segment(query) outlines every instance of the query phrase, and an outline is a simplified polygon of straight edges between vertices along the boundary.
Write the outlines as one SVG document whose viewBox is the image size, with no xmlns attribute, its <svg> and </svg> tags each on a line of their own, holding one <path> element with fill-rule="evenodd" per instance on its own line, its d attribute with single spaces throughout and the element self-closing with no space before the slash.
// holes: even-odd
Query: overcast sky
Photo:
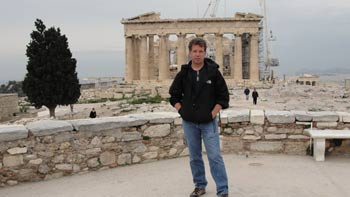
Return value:
<svg viewBox="0 0 350 197">
<path fill-rule="evenodd" d="M 21 0 L 0 0 L 1 5 L 0 10 L 0 82 L 11 80 L 22 80 L 26 72 L 26 65 L 27 59 L 25 55 L 26 46 L 30 40 L 30 34 L 34 29 L 34 21 L 38 18 L 42 19 L 47 27 L 55 26 L 60 28 L 62 33 L 68 37 L 69 45 L 73 55 L 78 60 L 77 69 L 80 78 L 96 76 L 124 76 L 124 46 L 123 27 L 119 20 L 123 18 L 129 18 L 146 12 L 155 11 L 161 13 L 161 18 L 187 18 L 202 17 L 202 16 L 210 0 L 131 0 L 127 1 L 115 0 Z M 267 0 L 269 25 L 277 39 L 273 46 L 273 54 L 280 59 L 280 66 L 277 71 L 281 75 L 285 73 L 290 75 L 304 68 L 326 69 L 331 68 L 350 68 L 350 0 Z M 233 16 L 235 12 L 247 12 L 260 13 L 258 0 L 221 0 L 217 15 L 221 17 L 228 16 Z"/>
</svg>

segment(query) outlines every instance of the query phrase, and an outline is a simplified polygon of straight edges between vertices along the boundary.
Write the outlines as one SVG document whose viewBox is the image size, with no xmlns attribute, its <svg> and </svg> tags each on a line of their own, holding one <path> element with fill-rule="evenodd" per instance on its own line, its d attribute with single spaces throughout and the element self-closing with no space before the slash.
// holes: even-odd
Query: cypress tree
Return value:
<svg viewBox="0 0 350 197">
<path fill-rule="evenodd" d="M 45 105 L 50 111 L 50 117 L 55 117 L 55 108 L 59 105 L 67 105 L 76 103 L 80 95 L 80 87 L 76 70 L 76 59 L 72 58 L 72 54 L 69 48 L 67 38 L 65 35 L 61 35 L 60 29 L 53 27 L 47 29 L 42 20 L 38 19 L 35 22 L 36 31 L 35 29 L 31 34 L 31 40 L 27 46 L 26 55 L 28 57 L 27 68 L 27 73 L 23 82 L 23 90 L 28 97 L 28 99 L 36 108 L 40 108 Z"/>
</svg>

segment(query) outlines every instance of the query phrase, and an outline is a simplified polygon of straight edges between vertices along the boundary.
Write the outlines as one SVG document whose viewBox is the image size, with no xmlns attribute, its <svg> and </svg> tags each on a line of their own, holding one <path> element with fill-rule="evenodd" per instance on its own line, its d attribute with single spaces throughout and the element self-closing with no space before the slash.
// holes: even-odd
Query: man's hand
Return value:
<svg viewBox="0 0 350 197">
<path fill-rule="evenodd" d="M 175 107 L 177 111 L 179 111 L 181 107 L 181 104 L 180 103 L 176 103 L 174 107 Z"/>
<path fill-rule="evenodd" d="M 221 105 L 218 104 L 217 103 L 211 113 L 212 115 L 213 120 L 217 115 L 218 112 L 222 109 Z"/>
</svg>

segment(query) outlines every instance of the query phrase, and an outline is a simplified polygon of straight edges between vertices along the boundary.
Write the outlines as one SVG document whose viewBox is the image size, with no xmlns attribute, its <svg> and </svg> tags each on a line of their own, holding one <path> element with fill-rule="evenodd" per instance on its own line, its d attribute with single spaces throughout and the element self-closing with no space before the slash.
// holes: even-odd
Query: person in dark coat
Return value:
<svg viewBox="0 0 350 197">
<path fill-rule="evenodd" d="M 244 93 L 246 96 L 246 100 L 249 100 L 249 95 L 250 91 L 248 87 L 246 87 L 245 91 L 244 89 Z"/>
<path fill-rule="evenodd" d="M 256 105 L 257 103 L 257 98 L 259 97 L 258 93 L 254 87 L 254 89 L 252 93 L 253 100 L 253 104 Z"/>
<path fill-rule="evenodd" d="M 92 109 L 89 116 L 91 118 L 96 118 L 97 115 L 95 110 L 93 107 Z"/>
<path fill-rule="evenodd" d="M 205 58 L 207 45 L 205 41 L 201 38 L 195 38 L 189 42 L 189 54 L 192 60 L 188 64 L 182 65 L 181 70 L 176 76 L 169 90 L 171 106 L 174 106 L 183 119 L 183 126 L 185 139 L 189 150 L 191 171 L 195 188 L 189 197 L 195 197 L 200 196 L 206 193 L 207 180 L 206 180 L 204 164 L 202 157 L 202 138 L 206 148 L 206 152 L 208 157 L 211 174 L 216 184 L 217 195 L 221 197 L 228 197 L 228 181 L 224 163 L 221 155 L 219 139 L 218 124 L 216 117 L 220 110 L 229 107 L 229 95 L 226 83 L 222 75 L 218 69 L 219 65 L 209 58 Z"/>
</svg>

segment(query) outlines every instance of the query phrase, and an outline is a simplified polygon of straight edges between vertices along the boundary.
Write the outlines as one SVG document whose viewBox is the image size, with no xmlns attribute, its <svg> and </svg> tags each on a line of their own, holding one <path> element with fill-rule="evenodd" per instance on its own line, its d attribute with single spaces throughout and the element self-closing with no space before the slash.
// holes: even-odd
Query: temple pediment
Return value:
<svg viewBox="0 0 350 197">
<path fill-rule="evenodd" d="M 129 21 L 144 20 L 156 20 L 160 19 L 160 13 L 152 12 L 148 12 L 143 14 L 127 19 L 125 20 Z"/>
</svg>

